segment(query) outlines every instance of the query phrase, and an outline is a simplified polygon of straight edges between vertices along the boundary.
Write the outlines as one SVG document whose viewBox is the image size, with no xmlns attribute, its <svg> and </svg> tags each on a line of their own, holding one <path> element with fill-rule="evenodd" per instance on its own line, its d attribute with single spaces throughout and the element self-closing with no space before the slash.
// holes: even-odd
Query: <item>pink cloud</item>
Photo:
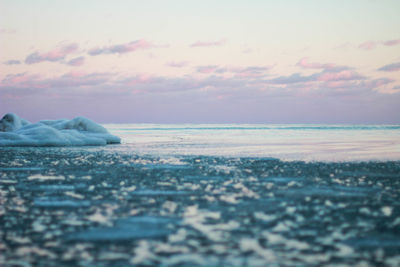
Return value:
<svg viewBox="0 0 400 267">
<path fill-rule="evenodd" d="M 346 67 L 335 67 L 331 69 L 326 69 L 320 72 L 315 73 L 307 76 L 308 75 L 304 76 L 299 73 L 295 73 L 291 75 L 287 76 L 281 76 L 265 81 L 272 84 L 277 84 L 288 85 L 315 82 L 325 82 L 342 81 L 359 80 L 363 80 L 367 79 L 367 78 L 352 70 Z"/>
<path fill-rule="evenodd" d="M 325 87 L 332 89 L 338 88 L 342 88 L 346 86 L 347 86 L 351 85 L 346 81 L 342 81 L 342 80 L 340 81 L 329 81 L 324 84 L 324 88 Z"/>
<path fill-rule="evenodd" d="M 93 56 L 99 55 L 102 54 L 121 54 L 126 53 L 133 52 L 140 49 L 148 49 L 154 47 L 151 43 L 145 40 L 141 39 L 142 40 L 136 40 L 129 43 L 107 46 L 99 48 L 99 47 L 91 49 L 88 53 Z"/>
<path fill-rule="evenodd" d="M 396 71 L 400 71 L 400 62 L 396 62 L 398 63 L 389 64 L 382 67 L 377 70 L 381 71 L 392 72 Z"/>
<path fill-rule="evenodd" d="M 216 71 L 217 71 L 218 67 L 219 66 L 213 65 L 209 65 L 207 66 L 198 66 L 197 69 L 198 72 L 207 74 L 212 73 Z"/>
<path fill-rule="evenodd" d="M 137 76 L 127 78 L 119 82 L 122 83 L 123 85 L 130 86 L 135 86 L 148 83 L 152 81 L 153 77 L 147 74 L 138 74 L 140 75 L 135 75 Z"/>
<path fill-rule="evenodd" d="M 396 39 L 398 40 L 389 40 L 382 43 L 387 46 L 392 46 L 400 44 L 400 39 Z"/>
<path fill-rule="evenodd" d="M 22 63 L 18 60 L 7 60 L 9 61 L 5 61 L 4 64 L 7 65 L 15 65 L 20 64 Z"/>
<path fill-rule="evenodd" d="M 317 77 L 317 80 L 322 81 L 332 81 L 351 80 L 358 80 L 363 79 L 365 78 L 356 72 L 351 70 L 341 70 L 343 71 L 334 72 L 330 72 L 320 73 L 322 74 Z"/>
<path fill-rule="evenodd" d="M 236 72 L 235 77 L 244 78 L 259 77 L 267 75 L 264 73 L 269 70 L 270 70 L 271 67 L 257 66 L 249 66 L 251 67 L 241 68 L 231 72 Z"/>
<path fill-rule="evenodd" d="M 271 66 L 260 66 L 238 67 L 220 67 L 216 65 L 208 65 L 206 66 L 199 66 L 196 68 L 197 72 L 208 74 L 212 73 L 216 73 L 220 74 L 225 73 L 229 73 L 234 74 L 234 77 L 239 78 L 248 78 L 266 76 L 265 72 L 269 70 L 270 70 Z"/>
<path fill-rule="evenodd" d="M 2 81 L 6 84 L 24 83 L 28 81 L 35 80 L 40 76 L 34 75 L 29 75 L 25 73 L 19 73 L 21 74 L 17 74 L 7 75 L 6 78 Z"/>
<path fill-rule="evenodd" d="M 394 80 L 393 79 L 385 78 L 379 78 L 377 79 L 369 80 L 364 82 L 363 84 L 365 87 L 372 88 L 372 89 L 377 88 L 384 85 L 394 82 Z"/>
<path fill-rule="evenodd" d="M 165 65 L 176 68 L 180 68 L 184 67 L 188 65 L 188 62 L 186 61 L 183 61 L 179 62 L 169 62 Z"/>
<path fill-rule="evenodd" d="M 347 42 L 343 43 L 333 48 L 335 50 L 349 49 L 350 48 L 353 46 L 350 42 Z"/>
<path fill-rule="evenodd" d="M 358 46 L 360 49 L 369 50 L 375 49 L 378 45 L 393 46 L 400 44 L 400 39 L 392 39 L 394 40 L 389 40 L 380 42 L 374 41 L 369 41 L 362 43 Z"/>
<path fill-rule="evenodd" d="M 41 88 L 35 84 L 40 80 L 40 76 L 38 75 L 29 74 L 25 72 L 24 73 L 12 74 L 7 75 L 1 82 L 0 80 L 0 87 L 24 87 Z"/>
<path fill-rule="evenodd" d="M 265 81 L 272 84 L 275 84 L 286 85 L 290 84 L 303 83 L 315 81 L 315 75 L 308 76 L 304 76 L 298 73 L 295 73 L 288 76 L 281 76 Z"/>
<path fill-rule="evenodd" d="M 0 87 L 15 88 L 33 88 L 52 89 L 56 89 L 68 87 L 92 87 L 104 84 L 109 80 L 112 75 L 109 73 L 96 73 L 74 72 L 70 72 L 61 76 L 50 78 L 42 78 L 41 76 L 24 73 L 17 74 L 11 75 L 6 76 L 0 83 Z"/>
<path fill-rule="evenodd" d="M 74 58 L 70 60 L 67 62 L 66 63 L 67 65 L 74 66 L 80 66 L 84 64 L 85 59 L 82 55 L 81 57 Z"/>
<path fill-rule="evenodd" d="M 98 72 L 92 73 L 78 72 L 70 72 L 63 75 L 59 77 L 47 79 L 42 80 L 41 83 L 47 87 L 50 88 L 76 87 L 80 87 L 95 86 L 100 85 L 105 83 L 109 80 L 112 75 L 109 73 L 96 73 Z"/>
<path fill-rule="evenodd" d="M 88 73 L 81 71 L 72 71 L 59 76 L 47 78 L 25 73 L 9 75 L 0 82 L 0 91 L 11 95 L 16 94 L 43 94 L 56 93 L 62 95 L 71 94 L 83 94 L 92 95 L 103 94 L 107 95 L 120 94 L 170 93 L 188 91 L 205 92 L 220 95 L 233 90 L 237 92 L 259 92 L 259 91 L 275 93 L 306 94 L 319 91 L 319 94 L 330 94 L 336 92 L 356 94 L 368 92 L 393 81 L 385 78 L 373 80 L 363 76 L 351 69 L 335 68 L 322 70 L 309 75 L 297 73 L 287 76 L 282 76 L 274 78 L 268 78 L 269 66 L 227 67 L 223 68 L 217 65 L 197 66 L 198 71 L 204 74 L 200 76 L 166 77 L 141 74 L 126 76 L 113 73 Z M 217 75 L 222 73 L 231 75 Z"/>
<path fill-rule="evenodd" d="M 374 41 L 366 41 L 368 42 L 361 43 L 358 47 L 361 49 L 367 50 L 371 50 L 376 48 L 378 43 Z"/>
<path fill-rule="evenodd" d="M 70 43 L 72 44 L 65 45 L 45 53 L 34 52 L 26 57 L 25 62 L 27 64 L 31 64 L 38 63 L 46 61 L 53 62 L 58 62 L 62 60 L 68 55 L 77 51 L 78 49 L 78 45 L 74 43 Z"/>
<path fill-rule="evenodd" d="M 331 63 L 327 63 L 323 64 L 314 62 L 309 62 L 307 57 L 303 57 L 305 58 L 300 59 L 300 61 L 295 65 L 306 69 L 329 69 L 335 67 L 335 64 Z"/>
<path fill-rule="evenodd" d="M 190 47 L 202 47 L 217 46 L 221 46 L 225 44 L 226 43 L 226 39 L 222 39 L 218 41 L 198 41 L 190 45 Z"/>
<path fill-rule="evenodd" d="M 124 114 L 129 110 L 125 107 L 135 108 L 130 113 L 135 114 L 148 114 L 153 111 L 155 118 L 159 118 L 181 103 L 188 103 L 200 101 L 199 110 L 204 110 L 204 101 L 215 99 L 234 101 L 243 101 L 257 110 L 266 105 L 264 101 L 271 101 L 271 104 L 283 110 L 290 110 L 303 97 L 312 100 L 300 108 L 298 112 L 314 104 L 316 98 L 336 96 L 355 97 L 385 97 L 379 88 L 392 81 L 388 79 L 380 79 L 348 80 L 350 75 L 343 75 L 335 78 L 343 80 L 326 79 L 329 81 L 321 81 L 317 79 L 324 71 L 307 76 L 296 74 L 274 80 L 268 80 L 264 77 L 248 77 L 238 78 L 234 76 L 222 77 L 212 74 L 199 77 L 184 76 L 174 77 L 139 75 L 124 76 L 113 73 L 86 73 L 79 70 L 50 78 L 37 77 L 25 73 L 6 77 L 7 81 L 0 81 L 0 99 L 5 99 L 0 109 L 6 110 L 11 108 L 15 110 L 16 105 L 10 99 L 21 99 L 20 108 L 27 108 L 30 112 L 50 106 L 42 103 L 54 103 L 49 107 L 57 106 L 57 110 L 64 104 L 66 111 L 82 113 L 78 108 L 90 106 L 91 112 L 100 116 L 99 106 L 110 107 L 110 111 L 118 110 Z M 186 108 L 190 105 L 185 104 L 186 109 L 178 112 L 176 116 L 189 112 L 188 118 L 192 120 L 193 114 Z M 160 111 L 154 110 L 154 106 L 163 106 L 168 100 L 171 106 Z M 32 99 L 38 99 L 36 109 L 32 109 Z M 237 111 L 237 106 L 244 106 L 234 104 L 232 110 Z M 76 103 L 76 108 L 71 110 L 71 103 Z M 398 103 L 399 96 L 394 99 L 392 95 L 393 102 Z M 331 98 L 335 106 L 337 98 Z M 283 103 L 276 103 L 277 99 L 282 99 Z M 368 108 L 374 103 L 368 101 Z M 57 102 L 56 96 L 63 101 Z M 288 105 L 282 109 L 282 104 Z M 113 118 L 118 117 L 118 111 Z M 241 114 L 240 109 L 236 117 Z M 256 100 L 251 103 L 247 100 Z M 109 114 L 107 110 L 103 115 Z M 321 107 L 326 105 L 325 101 Z M 290 103 L 286 103 L 290 99 Z"/>
</svg>

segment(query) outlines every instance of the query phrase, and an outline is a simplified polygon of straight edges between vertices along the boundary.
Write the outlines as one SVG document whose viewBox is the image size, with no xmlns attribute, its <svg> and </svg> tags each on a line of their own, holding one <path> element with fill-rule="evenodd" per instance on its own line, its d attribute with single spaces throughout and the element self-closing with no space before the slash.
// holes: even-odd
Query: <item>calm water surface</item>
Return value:
<svg viewBox="0 0 400 267">
<path fill-rule="evenodd" d="M 288 124 L 284 125 L 216 124 L 109 124 L 105 125 L 110 132 L 121 137 L 123 141 L 121 148 L 147 154 L 198 155 L 239 157 L 272 157 L 284 160 L 329 161 L 394 160 L 400 160 L 400 125 L 296 125 Z"/>
</svg>

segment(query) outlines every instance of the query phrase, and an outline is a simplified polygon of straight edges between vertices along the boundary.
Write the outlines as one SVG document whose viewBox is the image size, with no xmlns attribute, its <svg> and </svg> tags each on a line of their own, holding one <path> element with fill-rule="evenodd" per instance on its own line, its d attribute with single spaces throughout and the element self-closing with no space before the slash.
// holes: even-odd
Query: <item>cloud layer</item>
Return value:
<svg viewBox="0 0 400 267">
<path fill-rule="evenodd" d="M 398 63 L 389 64 L 382 67 L 378 69 L 379 71 L 392 72 L 396 71 L 400 71 L 400 62 L 396 62 Z"/>
<path fill-rule="evenodd" d="M 400 43 L 400 39 L 395 39 L 397 40 L 390 40 L 383 42 L 384 45 L 389 46 L 399 45 Z"/>
<path fill-rule="evenodd" d="M 221 46 L 225 44 L 226 43 L 226 39 L 220 39 L 222 40 L 214 41 L 198 41 L 196 42 L 191 44 L 190 47 L 206 47 L 217 46 Z"/>
<path fill-rule="evenodd" d="M 154 47 L 151 43 L 145 40 L 141 39 L 142 40 L 136 40 L 129 43 L 113 45 L 93 48 L 89 50 L 88 54 L 92 56 L 95 56 L 103 54 L 122 54 L 136 51 L 142 49 L 148 49 Z"/>
<path fill-rule="evenodd" d="M 28 64 L 33 64 L 42 62 L 46 61 L 51 62 L 59 62 L 65 59 L 66 56 L 73 53 L 77 52 L 79 46 L 75 43 L 70 43 L 72 44 L 65 45 L 50 51 L 42 53 L 38 52 L 35 52 L 28 55 L 25 59 L 25 63 Z"/>
<path fill-rule="evenodd" d="M 86 57 L 81 56 L 79 57 L 77 57 L 70 60 L 66 62 L 67 65 L 74 66 L 80 66 L 84 64 L 85 58 Z"/>
<path fill-rule="evenodd" d="M 391 46 L 399 45 L 400 43 L 400 39 L 392 39 L 394 40 L 380 41 L 368 41 L 361 43 L 358 47 L 358 48 L 366 50 L 372 50 L 378 47 L 378 45 Z"/>
<path fill-rule="evenodd" d="M 22 63 L 18 60 L 7 60 L 9 61 L 5 61 L 4 64 L 7 65 L 17 65 Z"/>
<path fill-rule="evenodd" d="M 321 70 L 309 75 L 304 75 L 300 73 L 294 73 L 289 75 L 271 77 L 270 67 L 260 66 L 238 67 L 221 67 L 214 65 L 208 66 L 199 66 L 194 69 L 205 75 L 197 78 L 189 76 L 179 77 L 167 77 L 141 74 L 130 76 L 122 76 L 115 73 L 97 73 L 69 72 L 60 76 L 51 78 L 42 78 L 41 76 L 24 73 L 6 76 L 0 83 L 0 90 L 17 93 L 16 89 L 26 89 L 39 88 L 45 90 L 59 90 L 59 93 L 64 93 L 64 88 L 71 88 L 85 92 L 98 93 L 98 89 L 108 93 L 119 92 L 130 94 L 145 93 L 170 93 L 187 91 L 212 92 L 216 95 L 223 93 L 236 94 L 240 92 L 252 92 L 258 94 L 267 92 L 284 95 L 289 91 L 294 94 L 316 92 L 325 94 L 344 93 L 359 94 L 368 92 L 379 89 L 395 81 L 387 78 L 373 79 L 365 76 L 350 68 L 333 68 L 329 64 L 329 68 Z"/>
<path fill-rule="evenodd" d="M 294 74 L 270 78 L 266 77 L 225 77 L 212 73 L 202 78 L 153 76 L 141 74 L 125 76 L 115 73 L 93 73 L 71 72 L 55 77 L 47 78 L 27 73 L 11 75 L 0 81 L 0 99 L 5 100 L 0 111 L 9 109 L 18 112 L 35 109 L 38 114 L 51 114 L 51 116 L 73 116 L 68 114 L 85 115 L 97 119 L 113 122 L 230 122 L 272 122 L 276 123 L 295 122 L 360 122 L 359 118 L 365 118 L 364 113 L 375 109 L 376 121 L 385 122 L 387 110 L 393 110 L 390 114 L 395 114 L 400 98 L 400 94 L 388 95 L 379 93 L 380 89 L 390 85 L 394 81 L 386 78 L 376 79 L 354 75 L 341 71 L 328 72 L 333 75 L 325 79 L 327 72 L 323 70 L 310 75 Z M 118 104 L 118 109 L 113 108 L 102 114 L 96 112 L 99 106 L 114 106 Z M 44 101 L 50 105 L 35 105 Z M 395 119 L 394 115 L 388 121 Z M 369 121 L 375 118 L 368 117 Z M 36 93 L 40 90 L 41 94 Z"/>
<path fill-rule="evenodd" d="M 177 68 L 181 68 L 187 66 L 189 63 L 187 61 L 183 61 L 177 62 L 178 61 L 174 61 L 166 63 L 167 66 Z"/>
<path fill-rule="evenodd" d="M 303 57 L 305 58 L 300 59 L 298 63 L 296 65 L 302 68 L 307 69 L 329 69 L 335 67 L 335 64 L 331 63 L 327 63 L 323 64 L 314 62 L 309 62 L 309 60 L 307 57 Z"/>
</svg>

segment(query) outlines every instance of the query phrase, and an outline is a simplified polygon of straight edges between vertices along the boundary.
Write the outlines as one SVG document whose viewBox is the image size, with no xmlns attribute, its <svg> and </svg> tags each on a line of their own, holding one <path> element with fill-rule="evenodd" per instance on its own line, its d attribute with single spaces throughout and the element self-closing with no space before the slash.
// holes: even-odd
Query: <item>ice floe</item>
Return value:
<svg viewBox="0 0 400 267">
<path fill-rule="evenodd" d="M 64 119 L 60 120 L 44 120 L 37 123 L 31 123 L 23 119 L 12 113 L 7 113 L 0 121 L 0 146 L 77 146 L 98 145 L 102 145 L 120 143 L 120 138 L 111 134 L 102 126 L 85 117 L 77 117 L 71 120 Z"/>
</svg>

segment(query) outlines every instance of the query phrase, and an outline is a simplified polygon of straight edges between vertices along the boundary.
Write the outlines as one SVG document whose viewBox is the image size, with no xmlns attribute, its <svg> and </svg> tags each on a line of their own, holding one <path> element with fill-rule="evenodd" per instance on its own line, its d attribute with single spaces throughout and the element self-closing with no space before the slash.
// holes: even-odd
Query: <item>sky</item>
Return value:
<svg viewBox="0 0 400 267">
<path fill-rule="evenodd" d="M 104 0 L 66 1 L 36 0 L 0 0 L 0 116 L 11 111 L 33 122 L 43 119 L 70 118 L 84 116 L 103 123 L 297 123 L 400 124 L 400 0 L 370 0 L 334 1 L 322 0 L 242 1 L 228 0 L 210 1 L 152 0 L 140 1 Z"/>
</svg>

